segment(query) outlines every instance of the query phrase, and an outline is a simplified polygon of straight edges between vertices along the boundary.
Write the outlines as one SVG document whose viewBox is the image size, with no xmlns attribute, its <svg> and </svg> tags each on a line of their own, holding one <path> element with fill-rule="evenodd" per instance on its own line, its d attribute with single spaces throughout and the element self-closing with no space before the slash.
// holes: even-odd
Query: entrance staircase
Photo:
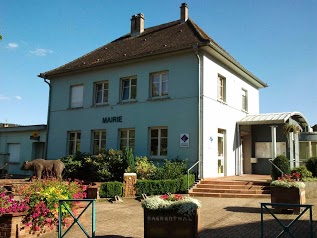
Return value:
<svg viewBox="0 0 317 238">
<path fill-rule="evenodd" d="M 189 196 L 196 197 L 208 197 L 231 198 L 270 198 L 270 181 L 271 177 L 268 175 L 243 175 L 239 176 L 233 176 L 218 178 L 203 179 L 192 188 L 189 191 Z"/>
</svg>

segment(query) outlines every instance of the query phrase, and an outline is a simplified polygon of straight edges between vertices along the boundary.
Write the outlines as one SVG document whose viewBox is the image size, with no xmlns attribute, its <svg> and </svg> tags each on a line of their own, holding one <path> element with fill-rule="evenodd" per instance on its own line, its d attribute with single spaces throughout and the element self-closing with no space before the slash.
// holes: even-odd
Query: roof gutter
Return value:
<svg viewBox="0 0 317 238">
<path fill-rule="evenodd" d="M 201 70 L 201 61 L 198 50 L 198 44 L 194 44 L 193 47 L 196 56 L 198 61 L 198 178 L 201 179 L 203 178 L 203 107 L 202 109 L 203 101 L 202 89 Z"/>
</svg>

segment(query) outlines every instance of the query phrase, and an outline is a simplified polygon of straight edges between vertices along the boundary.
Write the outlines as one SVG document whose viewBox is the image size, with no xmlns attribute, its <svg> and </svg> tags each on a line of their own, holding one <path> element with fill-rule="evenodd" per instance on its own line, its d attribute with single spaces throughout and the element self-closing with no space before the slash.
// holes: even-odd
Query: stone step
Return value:
<svg viewBox="0 0 317 238">
<path fill-rule="evenodd" d="M 267 186 L 255 185 L 237 185 L 219 184 L 197 184 L 196 187 L 199 188 L 207 188 L 224 189 L 238 189 L 255 190 L 270 190 L 270 186 L 266 185 Z"/>
<path fill-rule="evenodd" d="M 270 190 L 257 190 L 253 189 L 249 190 L 245 189 L 229 189 L 205 188 L 194 188 L 193 187 L 192 192 L 207 193 L 227 193 L 234 194 L 232 193 L 241 194 L 270 194 Z"/>
<path fill-rule="evenodd" d="M 194 197 L 209 197 L 226 198 L 270 198 L 271 195 L 269 194 L 240 194 L 222 193 L 207 193 L 195 192 L 191 192 L 190 191 L 189 196 Z"/>
<path fill-rule="evenodd" d="M 269 186 L 270 183 L 268 182 L 249 181 L 228 181 L 210 180 L 202 180 L 201 179 L 200 184 L 209 184 L 214 185 L 218 184 L 225 185 L 250 185 L 265 186 Z"/>
</svg>

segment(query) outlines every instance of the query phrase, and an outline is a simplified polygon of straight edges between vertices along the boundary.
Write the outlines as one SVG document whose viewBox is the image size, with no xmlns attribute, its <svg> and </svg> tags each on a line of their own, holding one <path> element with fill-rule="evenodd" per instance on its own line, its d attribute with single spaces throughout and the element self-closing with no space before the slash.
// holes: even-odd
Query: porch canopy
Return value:
<svg viewBox="0 0 317 238">
<path fill-rule="evenodd" d="M 286 112 L 282 113 L 271 113 L 267 114 L 249 115 L 242 119 L 237 123 L 240 125 L 253 125 L 274 124 L 284 124 L 288 122 L 290 118 L 295 121 L 301 126 L 303 132 L 304 131 L 309 131 L 309 124 L 305 117 L 299 112 Z"/>
</svg>

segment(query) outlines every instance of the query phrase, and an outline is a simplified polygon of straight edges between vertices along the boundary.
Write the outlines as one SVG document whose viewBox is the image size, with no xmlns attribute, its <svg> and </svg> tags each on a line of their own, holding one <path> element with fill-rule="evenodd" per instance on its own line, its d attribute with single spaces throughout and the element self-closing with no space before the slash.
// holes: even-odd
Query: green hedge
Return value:
<svg viewBox="0 0 317 238">
<path fill-rule="evenodd" d="M 136 193 L 139 197 L 142 194 L 153 195 L 157 195 L 169 193 L 186 193 L 187 191 L 187 175 L 183 175 L 182 177 L 178 179 L 166 180 L 138 180 L 136 186 Z M 193 185 L 195 181 L 195 175 L 190 173 L 189 178 L 189 186 Z"/>
<path fill-rule="evenodd" d="M 123 191 L 123 184 L 124 183 L 115 181 L 116 182 L 107 182 L 102 184 L 100 188 L 99 193 L 100 198 L 112 198 L 116 196 L 122 197 Z"/>
</svg>

